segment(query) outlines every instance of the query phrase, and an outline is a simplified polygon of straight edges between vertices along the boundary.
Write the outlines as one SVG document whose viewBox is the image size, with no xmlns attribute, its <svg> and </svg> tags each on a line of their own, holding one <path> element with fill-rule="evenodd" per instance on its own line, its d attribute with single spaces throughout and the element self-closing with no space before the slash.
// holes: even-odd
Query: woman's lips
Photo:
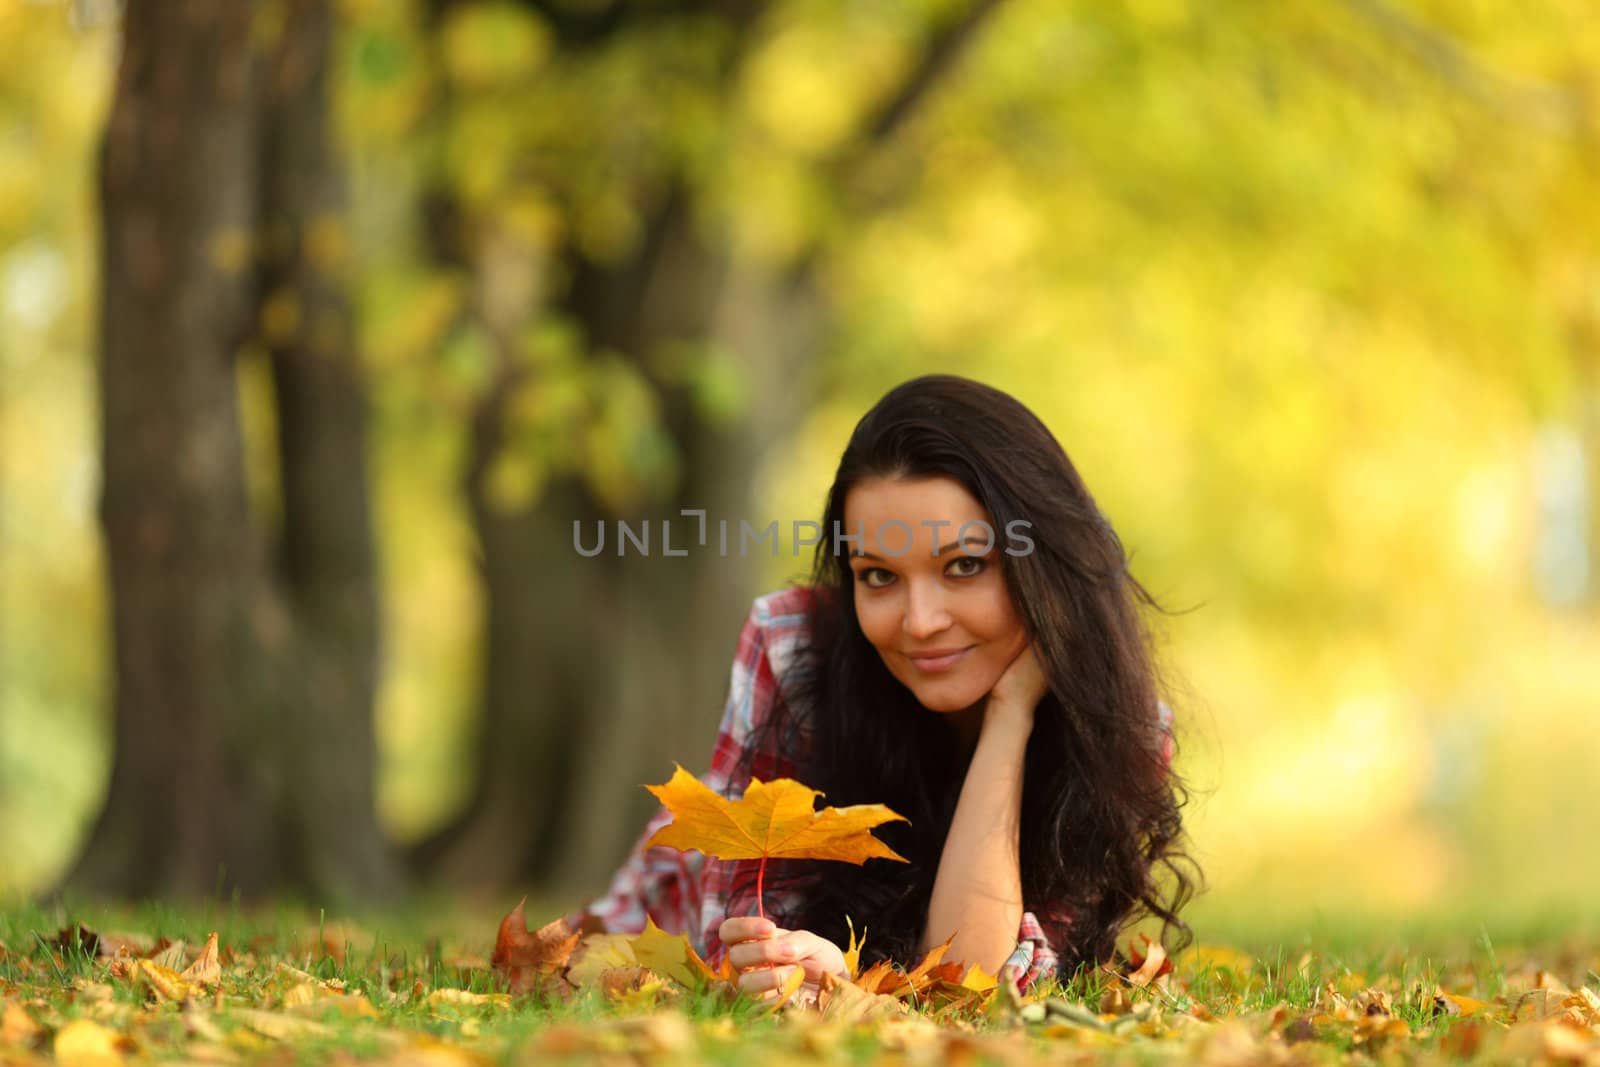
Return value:
<svg viewBox="0 0 1600 1067">
<path fill-rule="evenodd" d="M 916 668 L 924 673 L 939 673 L 949 670 L 959 662 L 971 649 L 970 647 L 944 655 L 931 657 L 914 654 L 908 654 L 908 659 Z"/>
</svg>

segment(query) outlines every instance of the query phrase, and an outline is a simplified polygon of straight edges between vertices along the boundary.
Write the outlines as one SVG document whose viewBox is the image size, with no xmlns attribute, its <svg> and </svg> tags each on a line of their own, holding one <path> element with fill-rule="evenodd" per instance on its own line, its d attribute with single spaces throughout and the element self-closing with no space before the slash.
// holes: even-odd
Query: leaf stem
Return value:
<svg viewBox="0 0 1600 1067">
<path fill-rule="evenodd" d="M 768 857 L 763 853 L 758 870 L 757 895 L 758 913 L 758 917 L 765 919 L 763 900 L 764 894 L 764 875 Z"/>
</svg>

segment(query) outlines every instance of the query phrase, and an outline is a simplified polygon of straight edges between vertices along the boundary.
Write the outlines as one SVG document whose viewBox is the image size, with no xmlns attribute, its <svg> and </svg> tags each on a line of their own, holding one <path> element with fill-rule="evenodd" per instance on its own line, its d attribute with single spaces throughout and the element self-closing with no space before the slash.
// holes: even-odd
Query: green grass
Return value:
<svg viewBox="0 0 1600 1067">
<path fill-rule="evenodd" d="M 982 1004 L 912 1003 L 910 1013 L 849 1022 L 798 1012 L 773 1013 L 769 1005 L 713 989 L 691 991 L 666 982 L 610 999 L 599 988 L 510 998 L 487 962 L 500 912 L 438 903 L 399 912 L 332 916 L 295 904 L 255 910 L 231 901 L 192 908 L 0 905 L 0 1008 L 6 1028 L 0 1064 L 92 1060 L 72 1054 L 76 1041 L 99 1039 L 111 1060 L 322 1062 L 335 1059 L 453 1063 L 590 1062 L 744 1063 L 772 1057 L 842 1064 L 962 1056 L 996 1064 L 1081 1056 L 1098 1061 L 1332 1062 L 1349 1058 L 1412 1062 L 1557 1053 L 1600 1058 L 1600 959 L 1600 942 L 1576 919 L 1490 922 L 1465 916 L 1317 921 L 1285 929 L 1211 916 L 1196 924 L 1200 948 L 1181 955 L 1164 989 L 1138 989 L 1107 970 L 1087 971 L 1027 992 L 1020 1004 L 998 993 Z M 181 940 L 194 952 L 214 929 L 224 950 L 222 981 L 178 999 L 161 996 L 149 979 L 116 977 L 110 960 L 56 940 L 59 929 L 80 922 L 100 934 Z M 1441 1014 L 1441 992 L 1486 1002 L 1471 1018 Z M 1533 1000 L 1568 1019 L 1529 1020 Z M 529 908 L 536 920 L 561 910 Z"/>
</svg>

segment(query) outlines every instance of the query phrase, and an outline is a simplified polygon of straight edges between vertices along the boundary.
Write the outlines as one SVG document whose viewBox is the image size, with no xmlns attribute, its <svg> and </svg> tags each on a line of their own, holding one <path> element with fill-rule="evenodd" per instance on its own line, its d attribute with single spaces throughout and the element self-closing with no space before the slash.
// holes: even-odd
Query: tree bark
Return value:
<svg viewBox="0 0 1600 1067">
<path fill-rule="evenodd" d="M 297 624 L 297 649 L 305 693 L 282 710 L 287 734 L 299 743 L 284 755 L 286 821 L 308 884 L 340 888 L 347 895 L 384 894 L 401 883 L 401 868 L 376 821 L 376 752 L 373 724 L 379 639 L 378 582 L 367 465 L 366 409 L 347 291 L 349 258 L 343 175 L 329 127 L 329 79 L 334 20 L 329 0 L 286 0 L 281 39 L 270 54 L 262 86 L 261 288 L 265 338 L 273 368 L 283 506 L 280 576 Z"/>
<path fill-rule="evenodd" d="M 270 815 L 278 785 L 264 768 L 244 761 L 259 699 L 250 675 L 278 622 L 258 611 L 261 547 L 249 520 L 232 358 L 249 331 L 253 283 L 245 259 L 253 228 L 255 159 L 249 5 L 130 4 L 124 17 L 123 52 L 102 158 L 104 292 L 101 324 L 102 496 L 113 622 L 115 757 L 107 802 L 69 885 L 123 895 L 191 893 L 226 879 L 251 888 L 268 883 L 279 831 Z"/>
<path fill-rule="evenodd" d="M 374 582 L 360 432 L 360 404 L 338 283 L 305 262 L 307 221 L 332 219 L 337 172 L 325 151 L 321 112 L 328 17 L 320 5 L 299 5 L 266 72 L 274 79 L 260 94 L 254 5 L 134 0 L 124 14 L 123 53 L 102 157 L 103 271 L 100 374 L 103 480 L 101 507 L 112 601 L 115 753 L 108 800 L 66 885 L 98 895 L 193 897 L 233 886 L 251 895 L 286 888 L 346 897 L 382 895 L 395 888 L 371 811 L 371 699 L 375 630 Z M 278 390 L 284 513 L 281 580 L 247 501 L 234 364 L 264 322 Z M 282 329 L 295 317 L 282 291 L 297 299 L 307 331 Z M 261 227 L 263 206 L 279 228 Z M 262 182 L 262 166 L 284 169 Z"/>
</svg>

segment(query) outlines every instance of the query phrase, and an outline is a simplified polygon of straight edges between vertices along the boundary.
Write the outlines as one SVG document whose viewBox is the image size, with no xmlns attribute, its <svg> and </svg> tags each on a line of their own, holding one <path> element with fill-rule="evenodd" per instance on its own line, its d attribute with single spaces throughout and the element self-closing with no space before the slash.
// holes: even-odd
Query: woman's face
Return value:
<svg viewBox="0 0 1600 1067">
<path fill-rule="evenodd" d="M 955 480 L 939 477 L 920 479 L 878 479 L 860 482 L 845 495 L 843 534 L 862 534 L 860 542 L 843 542 L 854 577 L 854 605 L 861 629 L 891 672 L 927 709 L 946 713 L 967 710 L 984 698 L 1027 641 L 1023 626 L 1014 609 L 1001 571 L 1006 537 L 980 503 Z M 988 527 L 972 525 L 958 543 L 963 523 L 986 523 Z"/>
</svg>

